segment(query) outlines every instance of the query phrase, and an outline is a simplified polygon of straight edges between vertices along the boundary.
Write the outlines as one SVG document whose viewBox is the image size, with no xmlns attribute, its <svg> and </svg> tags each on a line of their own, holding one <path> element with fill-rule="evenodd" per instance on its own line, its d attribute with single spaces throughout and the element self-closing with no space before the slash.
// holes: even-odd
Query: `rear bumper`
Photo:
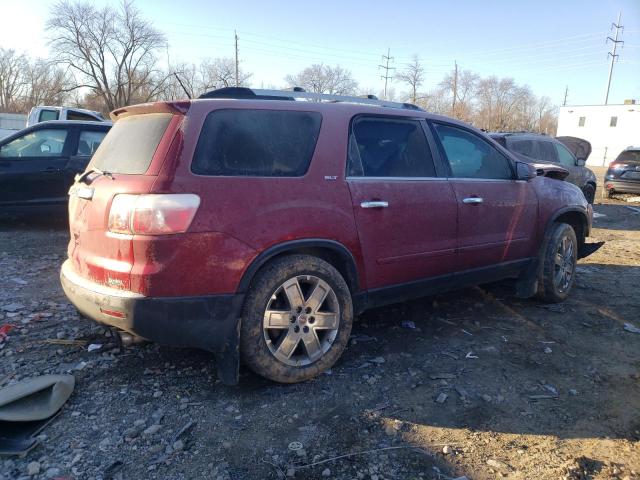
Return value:
<svg viewBox="0 0 640 480">
<path fill-rule="evenodd" d="M 174 297 L 152 298 L 131 292 L 123 291 L 103 286 L 82 278 L 73 271 L 71 264 L 68 260 L 63 264 L 61 271 L 61 283 L 66 296 L 82 314 L 100 323 L 118 328 L 157 343 L 181 347 L 191 347 L 205 350 L 215 353 L 221 377 L 227 383 L 235 383 L 229 379 L 229 375 L 237 377 L 239 329 L 239 321 L 244 295 L 240 294 L 218 295 L 195 297 Z M 227 370 L 221 373 L 220 366 Z"/>
<path fill-rule="evenodd" d="M 604 185 L 607 190 L 612 190 L 620 192 L 640 193 L 640 180 L 635 180 L 627 181 L 616 179 L 605 179 Z"/>
</svg>

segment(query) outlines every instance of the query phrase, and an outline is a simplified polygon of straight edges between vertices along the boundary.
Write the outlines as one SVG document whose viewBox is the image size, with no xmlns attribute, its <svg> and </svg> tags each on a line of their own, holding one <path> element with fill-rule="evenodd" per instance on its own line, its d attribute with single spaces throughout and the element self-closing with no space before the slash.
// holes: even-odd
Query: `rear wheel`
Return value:
<svg viewBox="0 0 640 480">
<path fill-rule="evenodd" d="M 544 251 L 541 278 L 539 284 L 538 296 L 544 301 L 554 303 L 564 301 L 568 296 L 574 283 L 578 249 L 577 240 L 574 229 L 570 225 L 563 223 L 558 223 L 553 226 Z"/>
<path fill-rule="evenodd" d="M 608 189 L 607 192 L 607 197 L 611 199 L 612 198 L 613 198 L 615 194 L 615 190 L 613 189 Z"/>
<path fill-rule="evenodd" d="M 278 382 L 291 383 L 307 380 L 330 368 L 338 359 L 347 345 L 353 321 L 353 312 L 350 292 L 342 276 L 331 264 L 315 257 L 303 255 L 292 255 L 278 259 L 259 272 L 250 289 L 243 309 L 240 346 L 243 362 L 257 374 Z"/>
<path fill-rule="evenodd" d="M 592 184 L 588 184 L 583 188 L 583 192 L 586 199 L 589 204 L 593 204 L 595 197 L 596 190 L 594 186 Z"/>
</svg>

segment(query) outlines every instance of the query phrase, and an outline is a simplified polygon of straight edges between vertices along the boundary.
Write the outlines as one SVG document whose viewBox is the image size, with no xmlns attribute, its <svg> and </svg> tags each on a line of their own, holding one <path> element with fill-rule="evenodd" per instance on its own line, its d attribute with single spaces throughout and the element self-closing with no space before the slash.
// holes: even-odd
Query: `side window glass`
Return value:
<svg viewBox="0 0 640 480">
<path fill-rule="evenodd" d="M 513 179 L 513 174 L 508 159 L 487 142 L 475 134 L 459 128 L 447 125 L 434 123 L 435 128 L 451 168 L 453 177 L 464 178 L 499 179 Z"/>
<path fill-rule="evenodd" d="M 68 110 L 67 113 L 67 120 L 94 121 L 99 121 L 99 119 L 92 115 L 87 114 L 80 112 L 72 110 Z"/>
<path fill-rule="evenodd" d="M 436 177 L 436 172 L 432 156 L 420 121 L 389 118 L 359 117 L 353 121 L 349 144 L 349 163 L 347 171 L 350 176 L 383 177 Z"/>
<path fill-rule="evenodd" d="M 313 156 L 321 125 L 321 114 L 316 112 L 231 109 L 229 110 L 216 110 L 208 114 L 199 137 L 192 165 L 192 171 L 199 175 L 228 176 L 296 177 L 304 175 L 307 171 Z"/>
<path fill-rule="evenodd" d="M 540 152 L 540 160 L 547 162 L 557 163 L 558 159 L 556 151 L 552 142 L 546 141 L 539 141 L 538 144 Z"/>
<path fill-rule="evenodd" d="M 510 149 L 513 151 L 531 158 L 534 159 L 536 158 L 535 143 L 531 140 L 516 140 L 518 141 L 509 142 L 511 147 Z"/>
<path fill-rule="evenodd" d="M 51 129 L 47 130 L 39 130 L 28 133 L 4 145 L 0 149 L 0 157 L 4 158 L 13 157 L 44 157 L 59 156 L 62 152 L 67 135 L 67 131 L 59 129 Z"/>
<path fill-rule="evenodd" d="M 59 111 L 55 110 L 42 110 L 39 115 L 39 122 L 41 122 L 53 120 L 58 120 L 59 118 Z"/>
<path fill-rule="evenodd" d="M 564 146 L 557 143 L 553 143 L 556 150 L 560 164 L 565 167 L 571 167 L 575 166 L 575 160 L 573 156 Z"/>
<path fill-rule="evenodd" d="M 81 131 L 80 134 L 77 149 L 75 155 L 82 156 L 91 156 L 93 155 L 104 138 L 107 132 L 93 131 Z"/>
</svg>

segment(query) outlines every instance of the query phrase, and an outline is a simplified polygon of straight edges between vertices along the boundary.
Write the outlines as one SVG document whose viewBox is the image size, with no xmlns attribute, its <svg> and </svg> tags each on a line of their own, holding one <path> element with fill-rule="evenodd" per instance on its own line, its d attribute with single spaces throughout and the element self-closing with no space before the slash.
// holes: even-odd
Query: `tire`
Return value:
<svg viewBox="0 0 640 480">
<path fill-rule="evenodd" d="M 578 244 L 574 229 L 570 225 L 563 223 L 555 223 L 544 247 L 542 258 L 542 266 L 538 286 L 538 297 L 545 302 L 552 303 L 562 302 L 568 297 L 575 280 Z"/>
<path fill-rule="evenodd" d="M 594 202 L 596 191 L 595 187 L 591 184 L 587 184 L 583 189 L 583 193 L 586 199 L 589 204 L 593 204 Z"/>
<path fill-rule="evenodd" d="M 610 189 L 608 190 L 607 191 L 607 197 L 610 199 L 614 198 L 615 191 L 614 189 Z"/>
<path fill-rule="evenodd" d="M 348 343 L 353 321 L 353 310 L 351 294 L 343 277 L 331 264 L 316 257 L 304 255 L 291 255 L 276 259 L 258 272 L 249 290 L 243 308 L 241 322 L 240 349 L 242 361 L 257 374 L 279 383 L 294 383 L 308 380 L 327 370 L 338 360 Z"/>
</svg>

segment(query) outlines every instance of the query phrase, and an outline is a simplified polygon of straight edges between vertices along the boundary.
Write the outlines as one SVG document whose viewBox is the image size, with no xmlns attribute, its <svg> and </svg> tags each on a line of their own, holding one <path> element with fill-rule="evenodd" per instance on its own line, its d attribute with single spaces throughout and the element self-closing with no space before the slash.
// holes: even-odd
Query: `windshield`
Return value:
<svg viewBox="0 0 640 480">
<path fill-rule="evenodd" d="M 159 114 L 155 113 L 129 116 L 117 121 L 98 148 L 89 167 L 112 173 L 129 174 L 144 174 L 148 169 L 157 147 L 173 115 L 165 113 Z"/>
</svg>

